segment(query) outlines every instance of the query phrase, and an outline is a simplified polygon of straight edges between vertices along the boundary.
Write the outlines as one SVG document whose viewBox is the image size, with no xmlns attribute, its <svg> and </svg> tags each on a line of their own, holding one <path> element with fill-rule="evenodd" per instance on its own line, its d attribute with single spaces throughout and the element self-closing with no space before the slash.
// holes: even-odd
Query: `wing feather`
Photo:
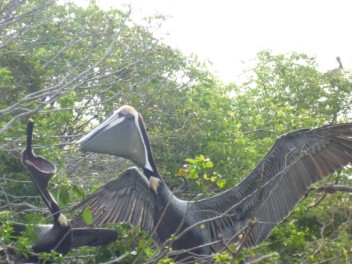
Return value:
<svg viewBox="0 0 352 264">
<path fill-rule="evenodd" d="M 255 223 L 245 242 L 245 246 L 256 245 L 266 238 L 270 231 L 288 215 L 305 194 L 311 184 L 336 171 L 352 161 L 352 124 L 342 124 L 326 126 L 312 130 L 303 130 L 295 131 L 280 137 L 265 157 L 246 179 L 236 186 L 214 197 L 194 202 L 190 210 L 191 218 L 195 223 L 209 219 L 203 229 L 203 235 L 211 242 L 218 241 L 220 236 L 230 241 L 254 219 Z M 222 247 L 221 242 L 213 247 Z"/>
<path fill-rule="evenodd" d="M 150 191 L 149 183 L 145 176 L 135 168 L 129 168 L 123 172 L 115 179 L 107 183 L 76 206 L 75 209 L 89 207 L 93 217 L 93 223 L 96 225 L 121 222 L 127 222 L 134 226 L 139 226 L 148 231 L 152 230 L 154 225 L 154 215 L 155 195 Z M 81 214 L 80 214 L 70 222 L 73 227 L 82 227 L 87 226 Z"/>
</svg>

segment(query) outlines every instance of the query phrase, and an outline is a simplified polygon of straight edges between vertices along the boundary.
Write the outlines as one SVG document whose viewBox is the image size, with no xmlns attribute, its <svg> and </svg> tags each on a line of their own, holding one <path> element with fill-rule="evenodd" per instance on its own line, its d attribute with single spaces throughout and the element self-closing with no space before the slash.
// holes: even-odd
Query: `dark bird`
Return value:
<svg viewBox="0 0 352 264">
<path fill-rule="evenodd" d="M 337 58 L 336 56 L 336 61 L 337 61 L 339 66 L 337 66 L 339 67 L 332 70 L 330 70 L 330 78 L 332 78 L 336 76 L 342 69 L 343 71 L 343 66 L 341 60 L 342 59 L 338 56 Z"/>
<path fill-rule="evenodd" d="M 212 197 L 193 201 L 186 201 L 179 199 L 172 193 L 159 173 L 155 164 L 142 116 L 131 106 L 122 106 L 109 118 L 86 135 L 79 142 L 81 151 L 109 154 L 129 159 L 143 169 L 143 174 L 135 168 L 128 169 L 115 179 L 109 182 L 81 202 L 78 207 L 90 206 L 96 224 L 126 222 L 154 232 L 154 238 L 160 245 L 166 242 L 174 251 L 175 258 L 179 259 L 197 255 L 208 255 L 223 250 L 229 242 L 238 242 L 244 247 L 254 246 L 264 240 L 272 229 L 286 218 L 307 191 L 311 184 L 336 171 L 352 161 L 352 123 L 325 126 L 315 129 L 298 130 L 279 137 L 272 148 L 252 172 L 238 185 Z M 76 226 L 85 226 L 84 221 L 80 215 L 71 223 Z M 171 237 L 171 241 L 165 242 Z"/>
<path fill-rule="evenodd" d="M 60 210 L 59 206 L 52 196 L 48 189 L 48 184 L 50 179 L 57 169 L 51 162 L 41 157 L 34 154 L 32 150 L 32 142 L 33 122 L 29 121 L 27 128 L 27 144 L 26 148 L 22 153 L 22 163 L 30 173 L 31 178 L 42 198 L 53 216 L 53 224 L 51 228 L 42 233 L 39 234 L 39 238 L 35 243 L 33 247 L 33 252 L 37 253 L 40 252 L 50 252 L 52 249 L 62 254 L 66 254 L 70 250 L 72 243 L 72 236 L 71 227 L 65 215 Z"/>
<path fill-rule="evenodd" d="M 35 155 L 32 149 L 32 144 L 33 122 L 29 120 L 27 128 L 27 144 L 26 148 L 22 153 L 22 163 L 30 173 L 31 178 L 42 198 L 53 216 L 53 225 L 38 225 L 35 229 L 37 232 L 38 238 L 35 242 L 32 248 L 34 253 L 47 252 L 54 250 L 62 254 L 68 253 L 71 247 L 90 246 L 101 246 L 116 240 L 117 236 L 116 231 L 103 228 L 96 229 L 88 228 L 72 228 L 64 214 L 60 210 L 60 208 L 48 189 L 48 184 L 50 179 L 57 169 L 54 164 L 42 157 Z M 27 225 L 19 223 L 11 223 L 14 236 L 18 236 L 27 229 Z M 10 253 L 16 260 L 17 263 L 21 259 L 14 253 L 14 249 L 10 247 Z M 30 259 L 30 261 L 38 261 L 37 257 L 33 255 Z"/>
<path fill-rule="evenodd" d="M 338 69 L 341 69 L 339 70 L 343 69 L 343 65 L 342 64 L 341 59 L 338 55 L 338 57 L 336 57 L 336 59 L 339 65 Z"/>
</svg>

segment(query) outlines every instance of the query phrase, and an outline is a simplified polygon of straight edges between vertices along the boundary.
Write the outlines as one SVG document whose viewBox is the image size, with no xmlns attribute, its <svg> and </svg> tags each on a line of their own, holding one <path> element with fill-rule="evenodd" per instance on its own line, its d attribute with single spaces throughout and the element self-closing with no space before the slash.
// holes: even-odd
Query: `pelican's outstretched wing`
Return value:
<svg viewBox="0 0 352 264">
<path fill-rule="evenodd" d="M 155 196 L 152 192 L 149 186 L 149 182 L 145 176 L 136 168 L 129 168 L 123 172 L 115 179 L 108 182 L 76 206 L 75 208 L 89 206 L 94 220 L 94 224 L 98 224 L 123 222 L 127 222 L 134 226 L 139 226 L 146 230 L 151 231 L 154 226 L 154 214 Z M 74 227 L 86 226 L 81 214 L 71 221 L 71 225 Z"/>
<path fill-rule="evenodd" d="M 264 240 L 271 230 L 289 214 L 305 194 L 311 184 L 336 171 L 352 161 L 352 124 L 342 124 L 338 125 L 330 125 L 312 130 L 300 130 L 289 133 L 280 137 L 265 157 L 253 171 L 239 185 L 216 196 L 193 203 L 190 210 L 190 218 L 195 223 L 209 219 L 213 221 L 205 221 L 202 231 L 208 241 L 216 241 L 221 237 L 230 240 L 238 240 L 234 236 L 248 225 L 249 221 L 253 220 L 254 224 L 244 243 L 247 246 L 255 245 Z"/>
</svg>

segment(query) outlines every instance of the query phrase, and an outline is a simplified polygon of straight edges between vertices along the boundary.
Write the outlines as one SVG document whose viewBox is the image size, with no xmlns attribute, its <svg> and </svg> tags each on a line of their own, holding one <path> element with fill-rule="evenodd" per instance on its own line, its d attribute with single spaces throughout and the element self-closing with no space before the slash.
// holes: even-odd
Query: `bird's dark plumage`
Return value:
<svg viewBox="0 0 352 264">
<path fill-rule="evenodd" d="M 62 254 L 67 254 L 71 247 L 90 246 L 100 246 L 115 241 L 117 237 L 116 231 L 104 228 L 72 228 L 67 220 L 65 215 L 61 213 L 60 208 L 52 196 L 48 189 L 48 184 L 52 176 L 56 170 L 54 164 L 42 157 L 35 155 L 32 149 L 32 144 L 33 122 L 29 120 L 27 128 L 27 144 L 26 148 L 22 153 L 22 162 L 29 172 L 32 180 L 51 213 L 53 217 L 53 225 L 39 225 L 33 228 L 38 233 L 38 238 L 34 243 L 32 249 L 34 253 L 47 252 L 54 250 Z M 16 252 L 12 247 L 8 247 L 7 254 L 10 258 L 16 262 L 29 261 L 38 261 L 38 257 L 34 255 L 25 260 L 20 256 Z M 23 232 L 28 229 L 28 225 L 14 222 L 10 224 L 13 236 L 21 236 Z"/>
<path fill-rule="evenodd" d="M 194 201 L 183 201 L 174 196 L 158 172 L 154 162 L 142 117 L 131 106 L 123 106 L 108 119 L 80 140 L 81 150 L 86 151 L 110 154 L 130 159 L 143 169 L 143 174 L 136 169 L 129 169 L 88 197 L 78 206 L 89 206 L 94 213 L 94 224 L 112 223 L 125 221 L 155 232 L 155 239 L 162 244 L 172 235 L 176 237 L 170 246 L 175 250 L 183 250 L 192 249 L 192 254 L 209 254 L 222 250 L 226 243 L 237 241 L 248 247 L 258 244 L 266 238 L 270 231 L 288 215 L 302 198 L 311 184 L 345 166 L 352 161 L 352 123 L 326 126 L 310 130 L 300 130 L 289 133 L 280 137 L 269 152 L 248 177 L 236 186 L 210 198 Z M 72 223 L 78 226 L 85 224 L 79 215 Z M 182 254 L 182 258 L 189 255 Z"/>
<path fill-rule="evenodd" d="M 135 168 L 130 168 L 125 171 L 118 177 L 110 181 L 84 200 L 84 201 L 75 207 L 80 207 L 89 204 L 95 223 L 109 223 L 126 222 L 130 223 L 134 226 L 139 226 L 148 231 L 152 231 L 154 227 L 154 221 L 153 216 L 150 212 L 154 212 L 155 200 L 155 195 L 149 191 L 150 189 L 149 184 L 144 175 Z M 77 218 L 73 220 L 73 226 L 84 226 L 85 224 L 83 218 Z"/>
</svg>

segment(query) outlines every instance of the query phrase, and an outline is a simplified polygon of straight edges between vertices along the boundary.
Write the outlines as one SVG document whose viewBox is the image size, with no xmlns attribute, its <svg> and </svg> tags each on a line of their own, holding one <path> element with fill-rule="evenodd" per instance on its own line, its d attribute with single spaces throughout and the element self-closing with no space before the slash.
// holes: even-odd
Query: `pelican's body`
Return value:
<svg viewBox="0 0 352 264">
<path fill-rule="evenodd" d="M 280 137 L 266 156 L 244 181 L 238 185 L 216 196 L 196 201 L 183 201 L 173 195 L 156 168 L 143 120 L 136 110 L 129 106 L 122 106 L 113 115 L 79 141 L 81 150 L 85 151 L 115 155 L 130 159 L 143 169 L 143 174 L 135 168 L 128 169 L 117 178 L 109 182 L 87 198 L 79 206 L 90 206 L 96 224 L 122 222 L 124 221 L 154 232 L 154 238 L 160 244 L 167 243 L 173 250 L 174 258 L 183 259 L 197 255 L 198 260 L 203 255 L 208 255 L 222 250 L 230 243 L 236 241 L 246 247 L 256 245 L 266 238 L 270 231 L 288 215 L 306 192 L 311 184 L 334 172 L 352 161 L 352 124 L 346 124 L 327 126 L 312 130 L 299 130 Z M 83 219 L 79 216 L 72 221 L 75 226 L 85 225 Z"/>
</svg>

